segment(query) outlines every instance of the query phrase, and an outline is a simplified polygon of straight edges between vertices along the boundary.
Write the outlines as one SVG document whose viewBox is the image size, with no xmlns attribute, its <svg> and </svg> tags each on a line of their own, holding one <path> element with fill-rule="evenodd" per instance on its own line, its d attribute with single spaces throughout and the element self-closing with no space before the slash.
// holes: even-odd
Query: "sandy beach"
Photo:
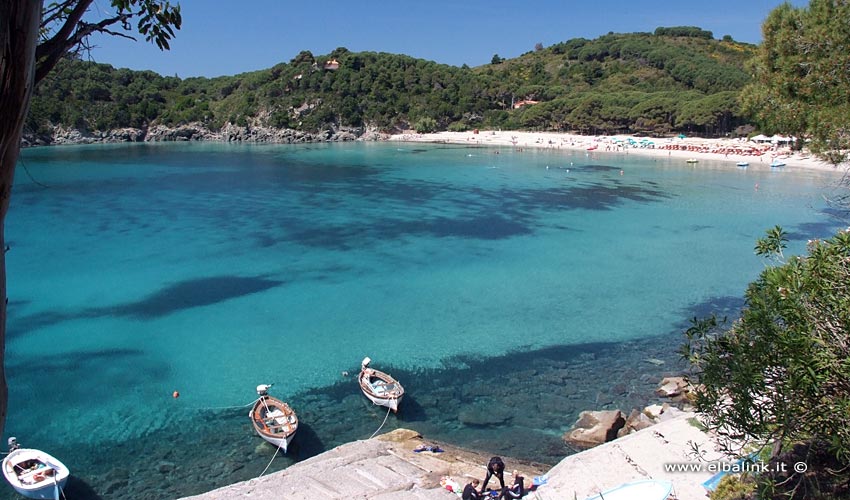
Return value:
<svg viewBox="0 0 850 500">
<path fill-rule="evenodd" d="M 817 159 L 807 151 L 793 152 L 789 147 L 778 144 L 758 143 L 741 139 L 710 139 L 693 137 L 677 138 L 645 138 L 625 135 L 607 136 L 586 136 L 564 133 L 479 130 L 462 132 L 442 132 L 423 134 L 413 132 L 391 135 L 389 141 L 457 144 L 514 148 L 519 150 L 529 148 L 582 151 L 589 154 L 606 153 L 678 158 L 684 162 L 697 163 L 701 161 L 726 162 L 733 168 L 740 162 L 747 162 L 751 165 L 770 166 L 773 161 L 782 162 L 784 166 L 834 171 L 837 167 Z"/>
</svg>

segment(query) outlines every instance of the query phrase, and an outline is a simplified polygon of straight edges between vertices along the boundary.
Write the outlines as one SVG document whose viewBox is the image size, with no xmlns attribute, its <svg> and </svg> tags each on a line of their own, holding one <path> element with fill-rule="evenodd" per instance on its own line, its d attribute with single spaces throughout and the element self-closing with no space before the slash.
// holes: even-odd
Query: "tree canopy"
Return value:
<svg viewBox="0 0 850 500">
<path fill-rule="evenodd" d="M 688 331 L 684 352 L 693 369 L 692 378 L 700 384 L 696 394 L 696 407 L 710 428 L 746 449 L 769 448 L 773 457 L 794 444 L 823 445 L 842 463 L 850 459 L 850 340 L 850 230 L 841 231 L 830 239 L 809 241 L 808 255 L 781 259 L 786 234 L 777 226 L 756 245 L 756 253 L 775 259 L 779 264 L 767 267 L 745 292 L 746 305 L 741 318 L 725 331 L 715 318 L 696 320 Z"/>
<path fill-rule="evenodd" d="M 810 139 L 810 149 L 836 164 L 844 160 L 850 145 L 850 22 L 850 3 L 842 0 L 812 0 L 807 7 L 796 8 L 786 3 L 771 12 L 763 25 L 763 41 L 758 49 L 753 69 L 754 79 L 742 92 L 742 101 L 746 112 L 751 113 L 767 133 L 779 132 Z"/>
<path fill-rule="evenodd" d="M 290 61 L 264 70 L 224 77 L 179 79 L 76 60 L 64 62 L 60 73 L 44 81 L 34 101 L 28 125 L 31 131 L 48 132 L 53 124 L 100 131 L 128 126 L 143 128 L 152 124 L 177 125 L 197 121 L 215 130 L 226 123 L 259 125 L 314 131 L 335 127 L 372 127 L 388 130 L 426 125 L 437 130 L 491 127 L 581 131 L 587 133 L 640 133 L 660 135 L 677 132 L 726 135 L 745 122 L 735 96 L 750 78 L 744 70 L 745 61 L 753 52 L 753 46 L 711 39 L 679 30 L 675 35 L 642 33 L 606 35 L 595 40 L 575 39 L 548 47 L 538 47 L 522 56 L 475 68 L 451 66 L 395 54 L 368 52 L 356 53 L 340 48 L 325 56 L 303 51 Z M 512 103 L 537 100 L 538 104 L 512 109 Z M 325 61 L 334 59 L 340 64 L 337 69 L 324 69 Z"/>
</svg>

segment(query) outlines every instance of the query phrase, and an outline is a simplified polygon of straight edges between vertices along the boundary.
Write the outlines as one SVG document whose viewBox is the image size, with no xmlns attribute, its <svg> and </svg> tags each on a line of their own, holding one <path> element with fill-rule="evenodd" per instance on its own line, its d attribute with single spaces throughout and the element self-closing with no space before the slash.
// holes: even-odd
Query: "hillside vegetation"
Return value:
<svg viewBox="0 0 850 500">
<path fill-rule="evenodd" d="M 288 62 L 263 70 L 216 79 L 165 77 L 149 71 L 133 71 L 91 62 L 67 61 L 40 86 L 33 101 L 27 126 L 35 133 L 47 133 L 55 124 L 94 132 L 123 127 L 145 128 L 155 124 L 174 125 L 199 122 L 215 131 L 227 123 L 315 131 L 345 127 L 370 127 L 388 131 L 414 128 L 421 131 L 490 128 L 554 130 L 587 133 L 639 133 L 660 135 L 683 131 L 709 135 L 729 134 L 747 121 L 739 109 L 738 94 L 749 78 L 744 65 L 753 55 L 756 46 L 712 38 L 711 33 L 695 28 L 659 28 L 655 33 L 609 34 L 593 40 L 574 39 L 545 48 L 539 45 L 532 51 L 514 59 L 493 58 L 493 63 L 476 68 L 456 67 L 401 55 L 370 52 L 353 53 L 342 47 L 318 58 L 306 50 Z M 514 109 L 515 102 L 538 101 Z"/>
</svg>

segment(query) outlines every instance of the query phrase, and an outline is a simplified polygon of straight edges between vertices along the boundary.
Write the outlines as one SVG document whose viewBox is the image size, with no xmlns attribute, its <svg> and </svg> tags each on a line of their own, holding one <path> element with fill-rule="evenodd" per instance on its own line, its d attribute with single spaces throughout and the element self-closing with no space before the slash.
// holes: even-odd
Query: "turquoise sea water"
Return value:
<svg viewBox="0 0 850 500">
<path fill-rule="evenodd" d="M 364 356 L 401 379 L 409 392 L 398 418 L 391 416 L 385 429 L 404 426 L 463 445 L 552 464 L 569 452 L 559 439 L 581 410 L 602 407 L 630 408 L 651 400 L 656 377 L 678 370 L 676 350 L 687 318 L 715 310 L 735 313 L 746 286 L 765 265 L 752 251 L 755 239 L 777 223 L 791 233 L 790 252 L 802 253 L 806 239 L 827 236 L 843 224 L 827 211 L 821 195 L 837 177 L 829 173 L 705 162 L 692 166 L 676 160 L 579 153 L 423 145 L 363 143 L 307 146 L 199 144 L 107 145 L 24 150 L 7 222 L 9 310 L 7 362 L 11 394 L 6 434 L 59 456 L 73 471 L 72 498 L 171 498 L 254 477 L 263 470 L 275 451 L 250 433 L 246 410 L 258 383 L 275 383 L 271 393 L 291 402 L 303 422 L 290 457 L 275 459 L 271 471 L 344 442 L 367 437 L 382 423 L 384 412 L 367 404 L 352 378 Z"/>
</svg>

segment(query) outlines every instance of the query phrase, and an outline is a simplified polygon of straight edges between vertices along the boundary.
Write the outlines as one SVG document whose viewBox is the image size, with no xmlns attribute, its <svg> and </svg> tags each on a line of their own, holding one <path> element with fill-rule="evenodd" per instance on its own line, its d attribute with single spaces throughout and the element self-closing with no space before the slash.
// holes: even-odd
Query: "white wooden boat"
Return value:
<svg viewBox="0 0 850 500">
<path fill-rule="evenodd" d="M 672 491 L 672 485 L 669 481 L 655 480 L 642 480 L 623 484 L 617 487 L 586 499 L 587 500 L 663 500 L 667 499 Z"/>
<path fill-rule="evenodd" d="M 361 371 L 358 378 L 361 389 L 365 396 L 377 405 L 384 406 L 396 413 L 404 394 L 404 389 L 400 383 L 387 373 L 368 367 L 372 360 L 367 356 L 362 362 L 361 367 Z"/>
<path fill-rule="evenodd" d="M 268 390 L 272 385 L 263 384 L 256 387 L 259 398 L 254 404 L 249 415 L 255 430 L 264 440 L 277 447 L 286 453 L 289 445 L 293 438 L 298 427 L 298 419 L 295 413 L 288 404 L 268 395 Z"/>
<path fill-rule="evenodd" d="M 740 161 L 735 164 L 739 167 L 747 167 L 749 163 L 746 161 Z"/>
<path fill-rule="evenodd" d="M 774 160 L 770 163 L 770 167 L 775 167 L 773 168 L 779 167 L 783 167 L 787 164 L 779 160 Z"/>
<path fill-rule="evenodd" d="M 693 158 L 691 158 L 686 160 L 686 163 L 691 164 L 699 163 L 698 162 L 698 160 Z"/>
<path fill-rule="evenodd" d="M 18 493 L 28 498 L 39 499 L 59 499 L 70 475 L 69 469 L 56 458 L 41 450 L 20 448 L 15 438 L 11 437 L 8 441 L 10 450 L 8 455 L 2 460 L 2 467 L 5 478 Z"/>
</svg>

